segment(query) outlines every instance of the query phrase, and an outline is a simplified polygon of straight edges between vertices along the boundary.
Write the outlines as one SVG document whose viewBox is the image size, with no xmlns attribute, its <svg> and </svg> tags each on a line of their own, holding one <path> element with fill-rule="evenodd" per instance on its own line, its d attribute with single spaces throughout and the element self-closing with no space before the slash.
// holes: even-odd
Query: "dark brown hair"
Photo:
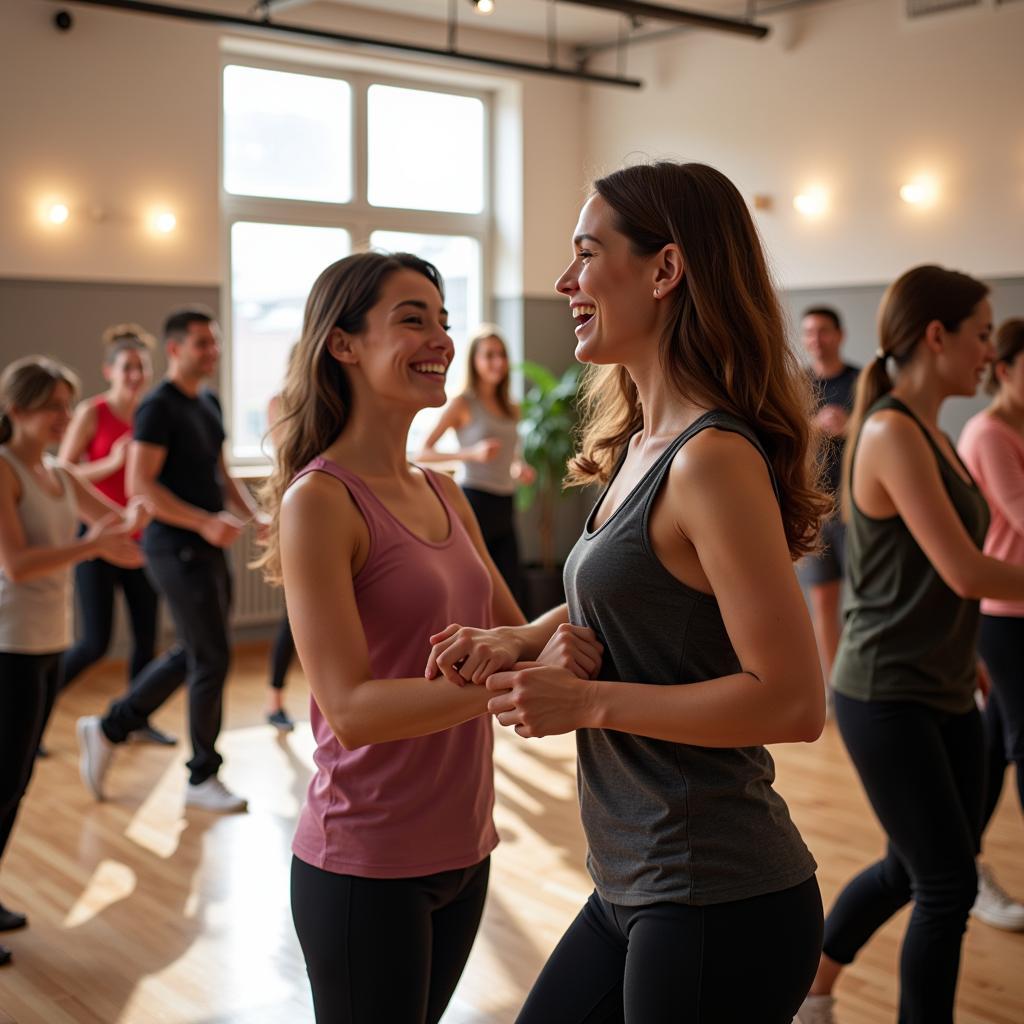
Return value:
<svg viewBox="0 0 1024 1024">
<path fill-rule="evenodd" d="M 101 344 L 104 352 L 103 361 L 104 365 L 112 365 L 121 351 L 128 350 L 144 351 L 151 354 L 156 348 L 156 339 L 139 324 L 130 322 L 114 325 L 107 328 L 101 336 Z"/>
<path fill-rule="evenodd" d="M 12 438 L 13 424 L 9 416 L 10 410 L 31 411 L 47 403 L 59 382 L 69 386 L 73 399 L 78 395 L 80 387 L 78 376 L 66 366 L 48 357 L 30 356 L 18 360 L 8 365 L 0 376 L 0 444 L 5 444 Z"/>
<path fill-rule="evenodd" d="M 844 518 L 849 516 L 850 475 L 857 437 L 870 408 L 894 387 L 888 368 L 890 363 L 897 369 L 909 361 L 930 324 L 937 321 L 949 332 L 955 332 L 990 291 L 985 284 L 966 274 L 933 265 L 923 265 L 910 269 L 888 287 L 881 301 L 878 320 L 879 344 L 874 357 L 862 370 L 857 381 L 854 407 L 847 426 L 848 443 L 844 450 L 842 478 L 848 485 L 844 489 Z"/>
<path fill-rule="evenodd" d="M 999 391 L 1000 383 L 995 371 L 999 364 L 1011 365 L 1024 349 L 1024 319 L 1013 318 L 1006 321 L 1000 326 L 996 334 L 995 347 L 996 352 L 995 359 L 987 369 L 984 385 L 987 392 L 993 395 Z"/>
<path fill-rule="evenodd" d="M 728 411 L 750 425 L 764 446 L 779 487 L 782 517 L 790 553 L 794 559 L 816 548 L 820 520 L 832 509 L 833 500 L 820 490 L 810 423 L 812 398 L 809 381 L 787 340 L 783 317 L 755 226 L 737 188 L 716 169 L 697 163 L 658 162 L 625 168 L 595 182 L 594 189 L 614 210 L 617 229 L 629 239 L 636 254 L 649 257 L 674 242 L 682 251 L 686 275 L 671 295 L 671 314 L 659 348 L 666 381 L 680 394 L 708 408 Z M 581 397 L 582 421 L 580 451 L 570 462 L 568 484 L 579 485 L 606 481 L 628 438 L 643 425 L 636 387 L 623 366 L 587 367 Z"/>
<path fill-rule="evenodd" d="M 508 349 L 500 329 L 493 323 L 484 323 L 471 335 L 467 358 L 467 382 L 464 393 L 478 398 L 480 379 L 475 364 L 475 360 L 478 349 L 483 342 L 490 339 L 498 341 L 504 352 L 508 365 Z M 514 418 L 514 412 L 509 394 L 510 373 L 508 367 L 504 377 L 497 386 L 495 396 L 499 406 L 507 417 Z"/>
<path fill-rule="evenodd" d="M 411 254 L 367 252 L 351 255 L 328 266 L 317 279 L 306 302 L 301 335 L 290 356 L 277 419 L 273 428 L 277 444 L 272 472 L 259 494 L 273 520 L 265 552 L 256 564 L 263 569 L 269 581 L 280 583 L 279 516 L 282 498 L 298 471 L 332 444 L 342 432 L 352 411 L 352 390 L 345 370 L 327 348 L 334 327 L 355 335 L 365 329 L 366 316 L 379 299 L 384 282 L 393 273 L 407 268 L 425 276 L 444 298 L 443 281 L 435 266 Z"/>
</svg>

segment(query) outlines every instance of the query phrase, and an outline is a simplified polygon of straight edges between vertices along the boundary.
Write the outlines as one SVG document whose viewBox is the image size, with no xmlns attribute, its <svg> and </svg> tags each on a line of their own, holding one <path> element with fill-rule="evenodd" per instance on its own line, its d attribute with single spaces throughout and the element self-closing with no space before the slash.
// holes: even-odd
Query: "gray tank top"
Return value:
<svg viewBox="0 0 1024 1024">
<path fill-rule="evenodd" d="M 70 647 L 73 637 L 72 612 L 72 568 L 68 565 L 51 573 L 21 582 L 13 582 L 0 569 L 0 651 L 33 654 L 55 653 Z M 61 546 L 73 543 L 77 521 L 77 505 L 72 485 L 66 472 L 50 456 L 44 456 L 44 463 L 55 472 L 62 485 L 62 494 L 58 498 L 46 492 L 18 458 L 4 446 L 0 446 L 0 456 L 11 466 L 18 478 L 22 493 L 17 509 L 28 546 Z"/>
<path fill-rule="evenodd" d="M 517 424 L 514 419 L 493 414 L 475 397 L 467 393 L 463 396 L 469 407 L 471 416 L 466 426 L 456 431 L 460 447 L 467 448 L 483 440 L 496 438 L 501 445 L 495 458 L 486 463 L 462 462 L 458 477 L 461 486 L 498 495 L 512 495 L 515 491 L 516 485 L 511 476 L 511 467 L 517 453 L 518 441 Z"/>
<path fill-rule="evenodd" d="M 633 906 L 663 902 L 708 905 L 744 899 L 793 887 L 814 875 L 816 864 L 792 822 L 783 799 L 773 790 L 774 762 L 764 747 L 708 748 L 652 739 L 617 731 L 588 729 L 577 731 L 578 786 L 583 824 L 588 842 L 588 867 L 599 894 L 611 903 Z M 715 598 L 687 586 L 671 575 L 650 549 L 648 529 L 651 509 L 677 451 L 703 429 L 714 428 L 741 434 L 767 458 L 753 431 L 735 416 L 715 411 L 704 414 L 669 445 L 623 502 L 598 530 L 590 529 L 599 500 L 565 566 L 564 579 L 571 623 L 593 628 L 606 649 L 598 679 L 632 683 L 676 685 L 707 680 L 741 671 Z"/>
</svg>

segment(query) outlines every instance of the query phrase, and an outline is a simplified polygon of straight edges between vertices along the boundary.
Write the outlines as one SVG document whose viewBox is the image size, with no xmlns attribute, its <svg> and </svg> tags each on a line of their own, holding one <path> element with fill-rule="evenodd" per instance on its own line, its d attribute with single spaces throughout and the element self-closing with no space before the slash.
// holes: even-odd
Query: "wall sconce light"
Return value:
<svg viewBox="0 0 1024 1024">
<path fill-rule="evenodd" d="M 817 217 L 822 215 L 828 207 L 828 195 L 822 187 L 814 186 L 795 196 L 793 200 L 794 207 L 798 212 L 807 217 Z"/>
<path fill-rule="evenodd" d="M 169 234 L 177 227 L 177 219 L 175 214 L 167 210 L 156 213 L 153 219 L 153 226 L 158 233 L 165 234 Z"/>
<path fill-rule="evenodd" d="M 902 186 L 899 191 L 900 198 L 907 204 L 919 207 L 928 207 L 934 205 L 938 198 L 938 184 L 932 177 L 921 176 Z"/>
<path fill-rule="evenodd" d="M 66 204 L 59 202 L 55 202 L 49 206 L 46 213 L 46 217 L 49 222 L 54 225 L 62 225 L 69 219 L 70 211 Z"/>
<path fill-rule="evenodd" d="M 490 15 L 495 9 L 495 0 L 471 0 L 476 12 L 481 15 Z"/>
</svg>

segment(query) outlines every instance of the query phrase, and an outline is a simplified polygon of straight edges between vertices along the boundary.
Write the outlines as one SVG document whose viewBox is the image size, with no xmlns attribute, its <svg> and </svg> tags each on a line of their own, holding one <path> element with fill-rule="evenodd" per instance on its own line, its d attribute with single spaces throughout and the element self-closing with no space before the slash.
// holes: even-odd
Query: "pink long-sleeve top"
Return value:
<svg viewBox="0 0 1024 1024">
<path fill-rule="evenodd" d="M 1024 566 L 1024 436 L 1004 421 L 985 410 L 971 418 L 962 431 L 958 446 L 962 458 L 984 493 L 991 510 L 991 522 L 984 545 L 985 554 L 1009 563 Z M 1024 602 L 989 599 L 982 599 L 981 613 L 992 616 L 1024 617 Z"/>
</svg>

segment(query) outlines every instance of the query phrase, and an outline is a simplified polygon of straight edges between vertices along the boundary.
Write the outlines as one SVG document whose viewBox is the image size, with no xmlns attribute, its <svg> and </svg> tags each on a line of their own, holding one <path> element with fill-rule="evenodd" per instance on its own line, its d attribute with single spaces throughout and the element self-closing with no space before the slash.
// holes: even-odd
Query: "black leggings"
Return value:
<svg viewBox="0 0 1024 1024">
<path fill-rule="evenodd" d="M 979 642 L 979 653 L 989 672 L 992 684 L 983 715 L 987 756 L 986 795 L 982 813 L 981 830 L 983 834 L 999 802 L 1007 764 L 1012 763 L 1015 767 L 1020 806 L 1024 810 L 1024 618 L 982 615 Z"/>
<path fill-rule="evenodd" d="M 371 879 L 327 872 L 293 857 L 291 877 L 292 916 L 309 975 L 317 1024 L 435 1024 L 441 1018 L 462 973 L 474 941 L 483 909 L 489 873 L 489 858 L 469 868 L 406 879 Z"/>
<path fill-rule="evenodd" d="M 28 654 L 0 652 L 0 858 L 4 852 L 12 830 L 20 803 L 30 781 L 40 740 L 60 686 L 64 656 L 63 652 L 50 654 Z"/>
<path fill-rule="evenodd" d="M 635 907 L 613 905 L 594 892 L 549 958 L 518 1017 L 517 1024 L 698 1024 L 789 1024 L 810 987 L 818 965 L 822 938 L 822 903 L 816 879 L 812 878 L 787 890 L 728 903 L 704 906 L 664 903 Z"/>
<path fill-rule="evenodd" d="M 132 650 L 128 668 L 129 681 L 133 680 L 154 657 L 157 638 L 158 595 L 148 580 L 144 569 L 123 569 L 99 558 L 79 563 L 75 569 L 75 587 L 81 616 L 82 636 L 67 654 L 63 687 L 68 686 L 85 670 L 105 656 L 110 646 L 112 632 L 116 588 L 122 588 L 130 620 L 132 636 Z"/>
<path fill-rule="evenodd" d="M 983 734 L 979 711 L 953 715 L 913 702 L 861 701 L 835 694 L 835 715 L 845 744 L 873 808 L 889 839 L 886 856 L 854 878 L 840 893 L 825 923 L 824 954 L 840 964 L 849 964 L 878 928 L 911 900 L 914 904 L 903 942 L 900 965 L 900 1024 L 952 1024 L 963 932 L 977 892 L 976 856 L 984 781 Z"/>
<path fill-rule="evenodd" d="M 488 552 L 518 602 L 521 598 L 521 585 L 518 543 L 515 526 L 515 495 L 497 495 L 465 486 L 463 491 L 473 510 L 481 529 Z"/>
<path fill-rule="evenodd" d="M 287 674 L 289 670 L 295 654 L 295 646 L 289 620 L 286 613 L 281 621 L 271 650 L 270 667 L 270 685 L 275 689 L 284 689 Z"/>
</svg>

